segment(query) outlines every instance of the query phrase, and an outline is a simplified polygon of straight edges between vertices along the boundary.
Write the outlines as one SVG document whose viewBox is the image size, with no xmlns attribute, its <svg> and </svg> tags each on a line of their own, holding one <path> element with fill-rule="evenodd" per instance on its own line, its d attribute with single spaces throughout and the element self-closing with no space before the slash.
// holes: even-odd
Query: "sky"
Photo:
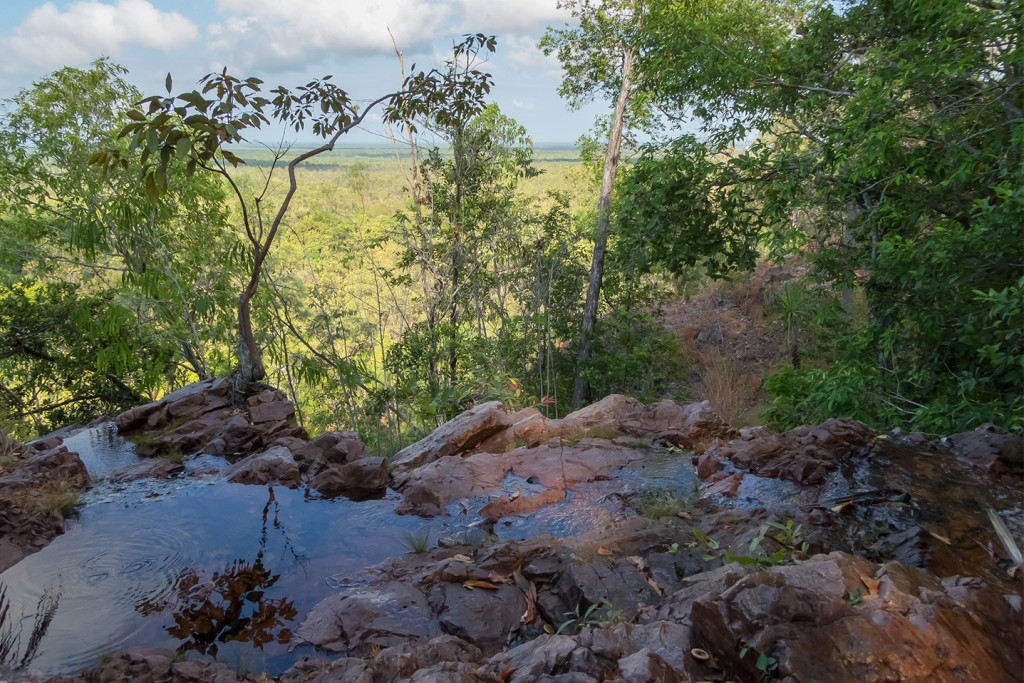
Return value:
<svg viewBox="0 0 1024 683">
<path fill-rule="evenodd" d="M 166 74 L 172 73 L 175 93 L 192 89 L 203 75 L 228 67 L 230 74 L 259 77 L 270 85 L 294 86 L 328 74 L 356 99 L 371 100 L 400 86 L 400 71 L 391 35 L 403 53 L 407 67 L 429 68 L 441 64 L 454 42 L 469 32 L 498 36 L 497 51 L 484 67 L 495 78 L 491 98 L 505 113 L 523 124 L 536 143 L 573 143 L 609 105 L 601 101 L 576 112 L 569 111 L 556 92 L 561 76 L 559 62 L 535 48 L 548 25 L 561 26 L 571 17 L 552 0 L 50 0 L 0 0 L 0 99 L 6 99 L 62 66 L 85 68 L 99 56 L 108 56 L 129 70 L 128 80 L 147 94 L 163 94 Z M 349 133 L 348 142 L 363 143 L 382 141 L 372 120 L 365 130 Z M 308 133 L 288 140 L 300 143 L 313 141 Z"/>
</svg>

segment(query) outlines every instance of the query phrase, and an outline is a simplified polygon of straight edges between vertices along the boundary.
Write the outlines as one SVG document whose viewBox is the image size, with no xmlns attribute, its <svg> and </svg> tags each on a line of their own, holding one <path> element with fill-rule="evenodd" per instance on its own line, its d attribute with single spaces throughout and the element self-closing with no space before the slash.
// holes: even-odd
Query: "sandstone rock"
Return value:
<svg viewBox="0 0 1024 683">
<path fill-rule="evenodd" d="M 111 477 L 112 481 L 123 483 L 145 478 L 166 479 L 181 474 L 185 469 L 182 463 L 176 463 L 163 459 L 149 459 L 118 471 Z"/>
<path fill-rule="evenodd" d="M 537 680 L 544 674 L 552 674 L 560 664 L 568 661 L 572 653 L 579 645 L 579 638 L 565 635 L 541 635 L 534 639 L 509 650 L 490 657 L 487 661 L 487 666 L 490 671 L 498 673 L 510 669 L 514 671 L 510 680 L 514 683 L 524 683 Z"/>
<path fill-rule="evenodd" d="M 410 473 L 400 511 L 428 516 L 443 514 L 445 505 L 465 497 L 482 495 L 500 488 L 507 472 L 511 471 L 523 478 L 535 477 L 539 484 L 549 489 L 564 489 L 576 483 L 608 477 L 615 469 L 645 456 L 647 452 L 623 446 L 615 445 L 603 439 L 582 439 L 573 446 L 566 446 L 556 439 L 535 448 L 521 448 L 502 454 L 480 453 L 466 457 L 450 456 L 441 458 Z"/>
<path fill-rule="evenodd" d="M 496 590 L 468 589 L 461 583 L 440 583 L 431 589 L 428 598 L 438 623 L 443 631 L 468 641 L 486 652 L 492 652 L 504 645 L 510 633 L 519 627 L 521 617 L 527 609 L 525 599 L 520 589 L 507 585 L 500 585 Z"/>
<path fill-rule="evenodd" d="M 424 593 L 408 583 L 393 581 L 350 590 L 328 598 L 314 607 L 296 632 L 300 638 L 329 652 L 364 656 L 374 645 L 384 647 L 396 646 L 411 640 L 428 640 L 442 634 Z"/>
<path fill-rule="evenodd" d="M 673 670 L 664 659 L 649 649 L 645 648 L 627 657 L 620 659 L 618 663 L 619 676 L 626 683 L 683 683 L 684 679 L 682 675 Z"/>
<path fill-rule="evenodd" d="M 1021 467 L 1024 463 L 1024 439 L 992 424 L 985 424 L 970 432 L 959 433 L 948 437 L 950 448 L 959 459 L 978 471 L 993 474 L 1014 473 L 1019 478 Z"/>
<path fill-rule="evenodd" d="M 847 418 L 825 420 L 821 425 L 800 427 L 781 434 L 750 433 L 747 440 L 736 439 L 724 444 L 713 444 L 708 450 L 716 459 L 729 461 L 737 469 L 756 473 L 760 476 L 781 478 L 805 485 L 818 485 L 823 483 L 829 472 L 836 469 L 841 461 L 859 455 L 866 455 L 874 441 L 874 432 L 861 422 Z M 712 468 L 706 467 L 705 474 Z"/>
<path fill-rule="evenodd" d="M 293 487 L 298 484 L 300 473 L 297 465 L 291 453 L 287 448 L 279 446 L 258 454 L 249 456 L 223 470 L 221 477 L 233 483 L 256 485 L 279 484 Z"/>
<path fill-rule="evenodd" d="M 370 456 L 342 465 L 331 465 L 321 471 L 309 480 L 308 485 L 327 498 L 342 495 L 355 500 L 359 500 L 382 495 L 386 489 L 388 478 L 387 464 L 383 459 Z"/>
<path fill-rule="evenodd" d="M 400 488 L 408 479 L 407 474 L 412 470 L 442 457 L 455 455 L 469 450 L 493 434 L 509 426 L 509 416 L 501 402 L 494 401 L 474 407 L 441 426 L 425 438 L 399 451 L 392 460 L 392 468 L 395 488 Z"/>
<path fill-rule="evenodd" d="M 249 407 L 248 411 L 251 421 L 255 424 L 270 422 L 278 422 L 294 416 L 294 406 L 290 400 L 278 400 L 276 401 L 259 403 L 253 406 Z"/>
</svg>

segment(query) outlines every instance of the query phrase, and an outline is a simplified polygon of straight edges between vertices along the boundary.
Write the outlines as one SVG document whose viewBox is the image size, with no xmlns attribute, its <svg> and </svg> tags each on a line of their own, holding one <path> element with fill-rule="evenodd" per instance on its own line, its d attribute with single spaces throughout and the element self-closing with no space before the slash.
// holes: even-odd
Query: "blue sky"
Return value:
<svg viewBox="0 0 1024 683">
<path fill-rule="evenodd" d="M 492 99 L 508 114 L 524 125 L 536 142 L 572 142 L 592 125 L 595 115 L 609 108 L 603 101 L 579 112 L 569 112 L 555 90 L 562 75 L 557 60 L 546 57 L 535 47 L 547 25 L 561 25 L 570 17 L 550 0 L 239 0 L 1 0 L 0 17 L 0 99 L 6 99 L 62 65 L 82 67 L 104 54 L 130 69 L 129 79 L 147 94 L 161 93 L 168 70 L 174 75 L 175 92 L 190 88 L 202 75 L 228 66 L 234 74 L 259 76 L 269 84 L 296 85 L 328 73 L 356 98 L 371 99 L 399 86 L 399 69 L 388 30 L 393 34 L 409 65 L 424 67 L 440 64 L 455 39 L 468 32 L 498 35 L 498 51 L 485 66 L 495 77 Z M 353 132 L 349 142 L 376 141 L 371 123 L 366 132 Z"/>
</svg>

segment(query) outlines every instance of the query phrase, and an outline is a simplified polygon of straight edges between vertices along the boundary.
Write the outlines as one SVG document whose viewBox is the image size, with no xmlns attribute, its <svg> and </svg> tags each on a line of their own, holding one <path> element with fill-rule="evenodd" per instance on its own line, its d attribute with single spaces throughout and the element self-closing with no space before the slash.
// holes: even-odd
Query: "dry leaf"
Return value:
<svg viewBox="0 0 1024 683">
<path fill-rule="evenodd" d="M 510 501 L 516 499 L 521 496 L 521 492 L 519 491 L 514 491 L 509 498 Z"/>
<path fill-rule="evenodd" d="M 598 548 L 597 553 L 600 555 L 609 556 L 613 555 L 613 552 L 602 546 Z"/>
<path fill-rule="evenodd" d="M 517 669 L 511 667 L 507 667 L 499 674 L 499 678 L 504 682 L 507 683 L 511 678 Z"/>
<path fill-rule="evenodd" d="M 947 545 L 951 545 L 951 540 L 948 538 L 932 531 L 929 531 L 930 535 L 939 540 Z"/>
<path fill-rule="evenodd" d="M 554 635 L 555 634 L 555 630 L 553 626 L 549 623 L 545 623 L 543 627 L 543 629 L 546 633 L 550 635 Z"/>
<path fill-rule="evenodd" d="M 479 580 L 468 580 L 463 583 L 464 587 L 470 589 L 479 588 L 489 590 L 498 590 L 499 587 L 487 581 Z"/>
<path fill-rule="evenodd" d="M 461 562 L 468 563 L 472 563 L 472 558 L 468 556 L 461 554 L 454 554 L 451 559 Z"/>
<path fill-rule="evenodd" d="M 509 584 L 511 577 L 508 575 L 501 574 L 494 571 L 491 571 L 488 575 L 487 580 L 495 584 Z"/>
<path fill-rule="evenodd" d="M 662 592 L 660 588 L 653 578 L 647 577 L 647 581 L 652 587 L 655 591 L 658 596 L 662 596 Z"/>
<path fill-rule="evenodd" d="M 838 513 L 842 512 L 853 505 L 853 501 L 847 501 L 831 508 L 831 511 Z"/>
</svg>

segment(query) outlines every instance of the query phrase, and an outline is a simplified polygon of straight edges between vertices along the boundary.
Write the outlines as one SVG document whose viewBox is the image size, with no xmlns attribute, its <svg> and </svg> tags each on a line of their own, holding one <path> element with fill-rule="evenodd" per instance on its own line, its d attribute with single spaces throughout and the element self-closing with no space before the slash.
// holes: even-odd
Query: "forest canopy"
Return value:
<svg viewBox="0 0 1024 683">
<path fill-rule="evenodd" d="M 600 159 L 614 138 L 614 116 L 599 121 L 582 148 L 589 163 L 558 161 L 532 144 L 530 132 L 488 100 L 491 79 L 476 53 L 500 47 L 488 36 L 467 36 L 444 65 L 412 74 L 378 101 L 394 136 L 386 156 L 336 155 L 333 142 L 366 115 L 328 78 L 288 90 L 222 72 L 186 93 L 142 96 L 121 66 L 101 57 L 88 69 L 60 69 L 4 103 L 0 135 L 0 429 L 25 437 L 127 408 L 199 379 L 249 368 L 239 388 L 263 380 L 287 390 L 309 430 L 356 429 L 378 453 L 389 454 L 471 405 L 491 398 L 564 416 L 581 377 L 595 399 L 612 392 L 688 399 L 686 351 L 658 314 L 662 303 L 716 279 L 734 278 L 766 259 L 798 258 L 810 266 L 808 277 L 777 293 L 771 309 L 785 329 L 790 361 L 766 372 L 763 419 L 781 427 L 849 415 L 875 426 L 945 433 L 989 423 L 1024 429 L 1024 111 L 1024 58 L 1020 46 L 1021 4 L 1007 0 L 881 0 L 816 3 L 778 0 L 568 2 L 578 23 L 550 29 L 541 47 L 563 63 L 567 105 L 592 97 L 621 108 L 622 162 L 599 206 Z M 323 151 L 257 148 L 252 135 L 270 119 L 312 128 L 328 145 Z M 585 303 L 595 296 L 592 330 L 585 321 Z M 596 243 L 603 254 L 595 291 Z"/>
</svg>

